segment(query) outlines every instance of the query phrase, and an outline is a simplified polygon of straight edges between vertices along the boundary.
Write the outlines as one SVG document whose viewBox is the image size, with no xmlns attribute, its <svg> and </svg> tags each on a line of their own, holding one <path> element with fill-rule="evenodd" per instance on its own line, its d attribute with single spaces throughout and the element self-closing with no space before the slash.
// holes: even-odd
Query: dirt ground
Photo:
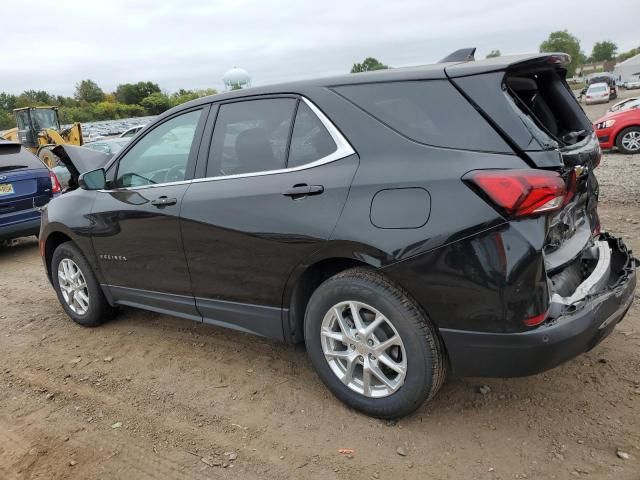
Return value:
<svg viewBox="0 0 640 480">
<path fill-rule="evenodd" d="M 374 420 L 346 408 L 330 394 L 315 375 L 303 350 L 248 335 L 149 312 L 125 310 L 118 318 L 97 329 L 80 328 L 66 317 L 44 275 L 35 239 L 24 239 L 14 246 L 0 251 L 0 479 L 206 479 L 210 478 L 269 479 L 397 479 L 407 478 L 446 479 L 581 478 L 640 479 L 640 311 L 637 300 L 613 334 L 594 350 L 544 374 L 520 379 L 449 379 L 434 401 L 398 423 Z M 635 251 L 640 251 L 640 157 L 608 153 L 599 168 L 602 201 L 600 210 L 604 229 L 623 236 Z M 607 105 L 587 107 L 589 116 L 595 119 Z M 355 450 L 350 456 L 337 452 L 340 447 Z M 491 390 L 483 394 L 478 388 L 485 385 Z"/>
</svg>

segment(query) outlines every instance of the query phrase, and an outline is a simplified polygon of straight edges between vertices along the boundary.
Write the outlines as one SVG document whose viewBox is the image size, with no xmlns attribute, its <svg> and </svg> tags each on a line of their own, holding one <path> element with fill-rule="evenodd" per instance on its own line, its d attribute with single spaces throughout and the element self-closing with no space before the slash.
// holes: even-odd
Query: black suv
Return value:
<svg viewBox="0 0 640 480">
<path fill-rule="evenodd" d="M 88 154 L 82 148 L 60 147 L 57 153 L 72 172 L 71 186 L 44 211 L 39 245 L 47 273 L 67 314 L 80 325 L 95 326 L 111 316 L 118 305 L 133 306 L 290 342 L 304 342 L 317 373 L 335 395 L 354 408 L 381 418 L 408 414 L 437 392 L 448 370 L 459 376 L 521 376 L 543 371 L 592 348 L 612 331 L 631 305 L 636 281 L 636 261 L 621 240 L 601 232 L 597 212 L 598 185 L 594 173 L 602 155 L 591 125 L 564 80 L 567 54 L 533 54 L 478 61 L 451 61 L 415 68 L 403 68 L 235 91 L 196 100 L 170 110 L 147 127 L 103 167 L 88 172 Z"/>
</svg>

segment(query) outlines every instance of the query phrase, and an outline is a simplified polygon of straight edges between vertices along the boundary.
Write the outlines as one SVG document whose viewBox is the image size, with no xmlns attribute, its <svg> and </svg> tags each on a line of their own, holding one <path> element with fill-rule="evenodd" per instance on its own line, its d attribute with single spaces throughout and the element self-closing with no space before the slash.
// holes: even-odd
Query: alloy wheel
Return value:
<svg viewBox="0 0 640 480">
<path fill-rule="evenodd" d="M 65 258 L 60 261 L 58 268 L 58 281 L 60 290 L 63 298 L 70 309 L 75 313 L 79 315 L 84 315 L 88 311 L 90 299 L 86 280 L 81 270 L 75 262 L 69 258 Z"/>
<path fill-rule="evenodd" d="M 640 131 L 632 130 L 634 131 L 630 131 L 623 136 L 621 140 L 621 143 L 626 150 L 634 152 L 640 151 Z"/>
<path fill-rule="evenodd" d="M 390 320 L 376 309 L 362 302 L 346 301 L 335 305 L 326 313 L 321 325 L 321 343 L 325 358 L 334 374 L 350 389 L 367 397 L 380 398 L 391 395 L 403 385 L 407 370 L 407 359 L 404 345 L 400 336 Z"/>
</svg>

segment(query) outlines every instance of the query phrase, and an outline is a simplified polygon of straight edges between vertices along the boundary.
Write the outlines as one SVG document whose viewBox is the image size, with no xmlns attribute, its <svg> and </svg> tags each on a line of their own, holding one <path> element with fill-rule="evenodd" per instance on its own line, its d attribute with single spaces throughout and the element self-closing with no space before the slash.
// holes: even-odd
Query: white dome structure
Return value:
<svg viewBox="0 0 640 480">
<path fill-rule="evenodd" d="M 242 88 L 246 88 L 251 86 L 251 79 L 248 72 L 240 67 L 234 67 L 227 71 L 223 76 L 223 80 L 226 90 L 230 90 Z"/>
</svg>

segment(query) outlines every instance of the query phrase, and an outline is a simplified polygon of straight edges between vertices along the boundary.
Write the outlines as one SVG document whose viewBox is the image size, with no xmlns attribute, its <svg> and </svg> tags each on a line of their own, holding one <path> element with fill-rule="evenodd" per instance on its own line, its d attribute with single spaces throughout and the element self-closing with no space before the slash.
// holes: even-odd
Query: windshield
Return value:
<svg viewBox="0 0 640 480">
<path fill-rule="evenodd" d="M 58 130 L 59 128 L 57 117 L 55 110 L 51 109 L 35 109 L 31 111 L 31 116 L 34 128 L 37 132 L 47 128 Z"/>
</svg>

